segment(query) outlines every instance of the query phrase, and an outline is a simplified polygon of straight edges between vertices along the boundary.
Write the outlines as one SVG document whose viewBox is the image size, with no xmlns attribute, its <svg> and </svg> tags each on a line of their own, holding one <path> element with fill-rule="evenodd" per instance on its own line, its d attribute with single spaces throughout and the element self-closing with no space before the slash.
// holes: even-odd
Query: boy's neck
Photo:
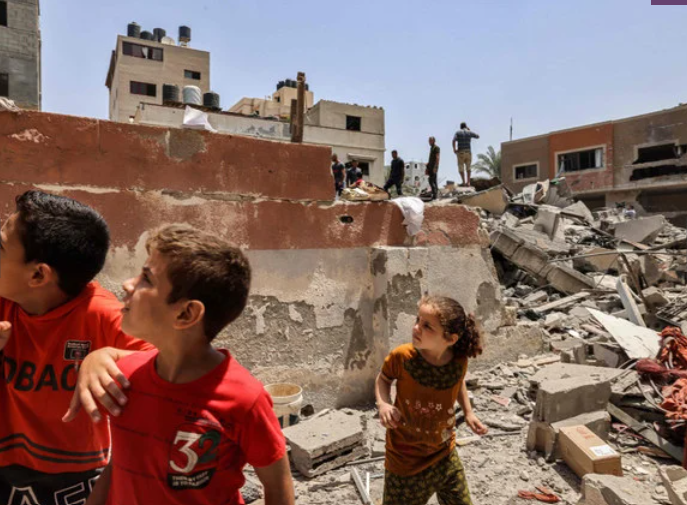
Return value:
<svg viewBox="0 0 687 505">
<path fill-rule="evenodd" d="M 159 348 L 159 353 L 156 359 L 156 372 L 164 380 L 171 383 L 182 384 L 195 381 L 210 372 L 226 359 L 225 355 L 216 349 L 208 342 L 202 345 L 192 346 L 185 346 L 177 341 L 177 345 L 174 344 Z"/>
<path fill-rule="evenodd" d="M 41 316 L 63 305 L 72 299 L 72 298 L 60 290 L 52 290 L 35 299 L 20 301 L 16 303 L 28 314 L 34 316 Z"/>
</svg>

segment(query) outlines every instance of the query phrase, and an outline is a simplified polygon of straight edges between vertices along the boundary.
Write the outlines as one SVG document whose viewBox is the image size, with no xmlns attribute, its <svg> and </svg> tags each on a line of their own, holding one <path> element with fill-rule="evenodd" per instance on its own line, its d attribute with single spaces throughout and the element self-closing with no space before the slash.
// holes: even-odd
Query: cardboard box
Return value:
<svg viewBox="0 0 687 505">
<path fill-rule="evenodd" d="M 622 476 L 621 456 L 605 442 L 584 425 L 561 427 L 559 440 L 561 455 L 568 466 L 580 477 L 590 473 Z"/>
</svg>

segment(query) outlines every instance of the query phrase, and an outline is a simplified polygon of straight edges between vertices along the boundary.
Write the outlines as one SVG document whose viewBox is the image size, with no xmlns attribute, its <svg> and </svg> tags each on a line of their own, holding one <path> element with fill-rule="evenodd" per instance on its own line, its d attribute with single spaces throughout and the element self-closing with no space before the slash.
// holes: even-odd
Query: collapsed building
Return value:
<svg viewBox="0 0 687 505">
<path fill-rule="evenodd" d="M 520 192 L 524 186 L 536 181 L 565 176 L 577 199 L 581 200 L 592 210 L 620 203 L 633 203 L 639 212 L 660 213 L 680 226 L 686 226 L 687 200 L 684 196 L 687 188 L 687 105 L 681 104 L 673 108 L 632 117 L 572 128 L 502 143 L 502 181 L 512 192 Z"/>
</svg>

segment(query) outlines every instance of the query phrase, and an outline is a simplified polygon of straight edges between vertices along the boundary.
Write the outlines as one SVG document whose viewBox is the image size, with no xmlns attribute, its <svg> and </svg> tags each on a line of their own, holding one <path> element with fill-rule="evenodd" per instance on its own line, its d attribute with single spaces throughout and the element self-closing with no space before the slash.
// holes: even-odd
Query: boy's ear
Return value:
<svg viewBox="0 0 687 505">
<path fill-rule="evenodd" d="M 197 300 L 191 300 L 189 301 L 185 301 L 181 306 L 175 322 L 175 329 L 180 330 L 186 330 L 197 324 L 202 323 L 205 312 L 205 308 L 203 303 Z"/>
<path fill-rule="evenodd" d="M 45 286 L 51 282 L 57 283 L 58 280 L 56 271 L 46 263 L 37 263 L 34 267 L 29 283 L 30 287 L 36 288 Z"/>
<path fill-rule="evenodd" d="M 451 343 L 451 345 L 453 345 L 457 343 L 460 337 L 459 335 L 454 333 L 455 334 L 449 334 L 449 340 Z"/>
</svg>

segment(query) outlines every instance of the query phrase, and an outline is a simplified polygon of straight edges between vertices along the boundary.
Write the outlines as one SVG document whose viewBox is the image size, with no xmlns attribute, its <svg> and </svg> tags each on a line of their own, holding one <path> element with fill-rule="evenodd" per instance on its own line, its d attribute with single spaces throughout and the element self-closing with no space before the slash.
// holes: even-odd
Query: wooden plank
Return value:
<svg viewBox="0 0 687 505">
<path fill-rule="evenodd" d="M 660 449 L 671 456 L 681 464 L 683 460 L 683 448 L 677 446 L 660 437 L 652 427 L 642 422 L 635 419 L 614 405 L 609 403 L 606 410 L 614 417 Z"/>
</svg>

